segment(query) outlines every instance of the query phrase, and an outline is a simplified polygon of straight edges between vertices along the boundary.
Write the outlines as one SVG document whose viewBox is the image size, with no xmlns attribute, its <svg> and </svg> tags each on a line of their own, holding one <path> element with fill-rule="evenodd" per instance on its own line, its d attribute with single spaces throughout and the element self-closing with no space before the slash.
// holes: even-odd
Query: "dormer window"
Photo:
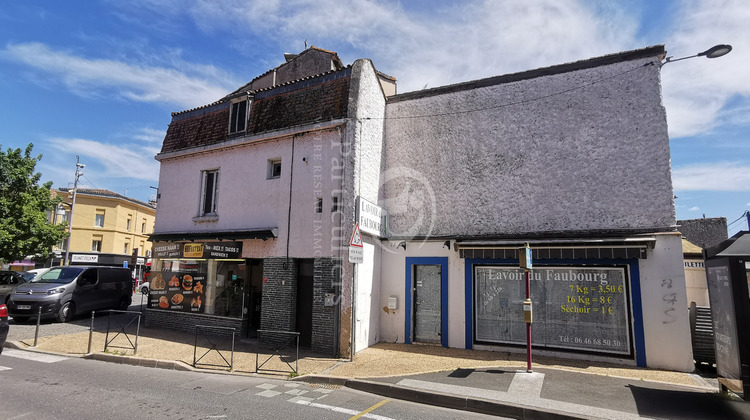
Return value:
<svg viewBox="0 0 750 420">
<path fill-rule="evenodd" d="M 246 98 L 236 102 L 231 103 L 229 133 L 244 132 L 246 128 L 248 101 Z"/>
</svg>

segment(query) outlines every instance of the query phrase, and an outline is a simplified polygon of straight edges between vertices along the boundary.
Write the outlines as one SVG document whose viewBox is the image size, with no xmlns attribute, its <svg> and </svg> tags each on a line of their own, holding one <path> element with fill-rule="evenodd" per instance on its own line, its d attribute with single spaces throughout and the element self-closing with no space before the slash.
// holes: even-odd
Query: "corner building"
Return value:
<svg viewBox="0 0 750 420">
<path fill-rule="evenodd" d="M 518 249 L 528 242 L 533 256 L 532 284 L 534 353 L 687 371 L 693 370 L 680 235 L 676 230 L 666 118 L 661 99 L 659 73 L 665 47 L 656 46 L 545 68 L 397 95 L 393 78 L 377 71 L 368 59 L 344 67 L 334 53 L 312 47 L 215 103 L 174 114 L 161 153 L 160 195 L 154 236 L 154 256 L 171 246 L 183 247 L 155 263 L 167 281 L 191 272 L 206 278 L 201 310 L 150 307 L 147 323 L 174 327 L 208 322 L 235 326 L 251 337 L 256 330 L 299 331 L 302 345 L 320 353 L 350 355 L 378 342 L 430 343 L 453 347 L 524 352 L 525 336 L 521 302 L 524 298 L 523 271 L 518 268 Z M 212 247 L 229 241 L 240 251 L 226 257 L 186 257 L 185 248 Z M 358 223 L 362 247 L 358 258 L 350 258 L 349 245 Z"/>
</svg>

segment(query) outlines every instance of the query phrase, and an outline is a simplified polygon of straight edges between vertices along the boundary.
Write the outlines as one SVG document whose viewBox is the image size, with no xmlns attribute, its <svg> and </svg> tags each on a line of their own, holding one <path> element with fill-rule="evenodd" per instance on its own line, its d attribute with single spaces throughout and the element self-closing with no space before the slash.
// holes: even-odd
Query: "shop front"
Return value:
<svg viewBox="0 0 750 420">
<path fill-rule="evenodd" d="M 385 241 L 383 259 L 379 299 L 385 307 L 379 319 L 380 336 L 384 342 L 433 343 L 446 347 L 522 353 L 526 351 L 526 274 L 519 261 L 519 251 L 528 243 L 531 249 L 533 265 L 529 273 L 530 295 L 533 313 L 531 329 L 532 348 L 534 355 L 610 362 L 627 365 L 691 372 L 693 364 L 679 232 L 625 237 L 525 239 L 468 239 L 457 241 L 430 241 L 406 243 L 405 249 L 396 241 Z"/>
<path fill-rule="evenodd" d="M 155 243 L 153 249 L 152 271 L 150 277 L 150 288 L 146 310 L 146 325 L 164 327 L 193 332 L 196 325 L 205 324 L 233 328 L 244 337 L 253 329 L 257 330 L 260 308 L 260 278 L 263 262 L 242 258 L 242 242 L 221 241 L 214 242 Z"/>
<path fill-rule="evenodd" d="M 542 350 L 573 352 L 634 360 L 638 365 L 646 366 L 641 309 L 642 305 L 639 269 L 639 260 L 645 259 L 655 240 L 651 237 L 627 240 L 617 239 L 595 243 L 586 240 L 564 243 L 534 242 L 534 266 L 529 275 L 533 306 L 532 347 Z M 522 314 L 526 283 L 524 269 L 518 268 L 517 245 L 498 241 L 498 243 L 459 243 L 460 254 L 465 260 L 466 274 L 467 326 L 466 333 L 467 345 L 476 348 L 497 345 L 526 346 L 526 325 Z"/>
</svg>

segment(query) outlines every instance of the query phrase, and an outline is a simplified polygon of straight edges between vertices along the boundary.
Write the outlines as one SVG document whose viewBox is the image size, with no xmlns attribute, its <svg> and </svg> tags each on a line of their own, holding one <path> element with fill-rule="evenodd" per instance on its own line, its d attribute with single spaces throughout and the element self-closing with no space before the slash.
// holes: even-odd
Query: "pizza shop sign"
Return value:
<svg viewBox="0 0 750 420">
<path fill-rule="evenodd" d="M 155 245 L 153 249 L 153 256 L 156 258 L 173 258 L 196 259 L 236 259 L 241 258 L 242 250 L 242 242 L 195 242 L 193 243 L 181 243 L 159 244 Z"/>
</svg>

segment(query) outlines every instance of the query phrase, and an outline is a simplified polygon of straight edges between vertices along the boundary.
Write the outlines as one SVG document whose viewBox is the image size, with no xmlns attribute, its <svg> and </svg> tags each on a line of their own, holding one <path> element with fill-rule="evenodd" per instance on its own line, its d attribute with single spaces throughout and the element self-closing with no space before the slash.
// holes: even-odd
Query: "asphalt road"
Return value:
<svg viewBox="0 0 750 420">
<path fill-rule="evenodd" d="M 63 419 L 130 419 L 137 418 L 160 419 L 297 419 L 301 418 L 332 419 L 367 418 L 383 420 L 394 419 L 485 419 L 489 416 L 389 399 L 345 388 L 316 385 L 257 376 L 239 376 L 198 372 L 186 372 L 109 363 L 78 358 L 69 358 L 7 348 L 0 358 L 0 376 L 3 390 L 0 394 L 0 410 L 4 418 Z"/>
</svg>

